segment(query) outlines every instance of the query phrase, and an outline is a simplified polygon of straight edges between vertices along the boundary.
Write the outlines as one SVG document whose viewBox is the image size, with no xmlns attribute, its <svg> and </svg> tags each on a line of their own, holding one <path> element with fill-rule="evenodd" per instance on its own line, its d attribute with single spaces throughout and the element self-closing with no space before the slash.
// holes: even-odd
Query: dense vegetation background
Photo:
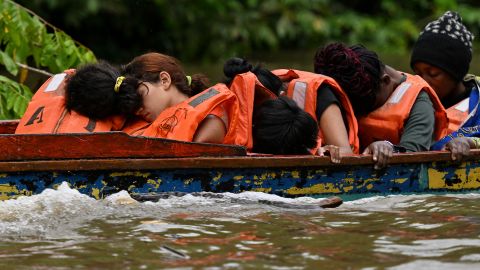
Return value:
<svg viewBox="0 0 480 270">
<path fill-rule="evenodd" d="M 165 52 L 188 62 L 212 61 L 232 55 L 249 55 L 258 51 L 311 49 L 332 40 L 338 40 L 350 43 L 364 43 L 375 46 L 378 50 L 394 50 L 400 53 L 407 52 L 424 25 L 447 10 L 456 10 L 460 12 L 466 24 L 477 34 L 480 29 L 480 8 L 478 0 L 457 1 L 453 0 L 374 0 L 370 1 L 352 0 L 178 0 L 86 0 L 82 1 L 68 0 L 18 0 L 17 2 L 29 8 L 94 51 L 97 57 L 126 62 L 134 56 L 149 50 Z"/>
<path fill-rule="evenodd" d="M 466 25 L 477 37 L 476 48 L 480 48 L 478 41 L 480 37 L 480 3 L 476 0 L 407 0 L 403 1 L 385 0 L 362 1 L 356 0 L 157 0 L 15 0 L 20 4 L 49 22 L 46 32 L 73 37 L 61 40 L 54 45 L 43 44 L 56 52 L 43 60 L 32 54 L 25 54 L 24 58 L 12 57 L 13 61 L 56 73 L 66 65 L 74 67 L 79 64 L 102 59 L 119 64 L 127 62 L 132 58 L 147 51 L 158 51 L 175 56 L 185 63 L 188 71 L 195 72 L 202 71 L 211 76 L 213 80 L 220 78 L 222 61 L 232 56 L 241 56 L 264 62 L 271 68 L 283 66 L 311 69 L 311 59 L 315 49 L 331 41 L 342 41 L 349 44 L 360 43 L 379 52 L 387 64 L 408 68 L 409 51 L 419 32 L 426 24 L 448 10 L 458 11 L 462 16 Z M 29 39 L 38 38 L 38 31 L 28 32 Z M 90 48 L 89 57 L 81 57 L 84 48 Z M 80 54 L 75 60 L 68 57 L 73 51 Z M 4 52 L 7 44 L 0 36 L 1 45 Z M 18 115 L 24 105 L 8 116 Z M 0 0 L 3 6 L 11 0 Z M 28 43 L 32 41 L 21 38 L 21 42 Z M 9 72 L 14 66 L 10 60 Z M 19 82 L 19 73 L 10 73 L 17 76 Z M 474 64 L 474 71 L 480 71 Z M 3 9 L 3 17 L 7 11 Z M 0 62 L 5 63 L 0 56 Z"/>
</svg>

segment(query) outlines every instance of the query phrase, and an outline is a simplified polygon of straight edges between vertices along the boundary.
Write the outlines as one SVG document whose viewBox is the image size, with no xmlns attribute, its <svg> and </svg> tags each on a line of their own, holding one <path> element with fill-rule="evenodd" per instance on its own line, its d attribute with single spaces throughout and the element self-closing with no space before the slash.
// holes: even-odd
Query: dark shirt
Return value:
<svg viewBox="0 0 480 270">
<path fill-rule="evenodd" d="M 464 81 L 465 88 L 466 90 L 462 95 L 456 96 L 452 98 L 451 97 L 446 100 L 442 100 L 442 104 L 444 105 L 445 109 L 447 109 L 455 105 L 465 99 L 469 97 L 473 88 L 475 87 L 475 82 L 471 81 L 472 82 L 466 82 Z"/>
<path fill-rule="evenodd" d="M 429 150 L 433 140 L 435 121 L 434 110 L 432 102 L 429 96 L 426 92 L 422 91 L 419 94 L 410 112 L 410 114 L 404 126 L 404 130 L 400 140 L 399 145 L 405 147 L 408 152 L 425 151 Z"/>
<path fill-rule="evenodd" d="M 345 113 L 341 104 L 339 100 L 334 93 L 330 86 L 326 84 L 322 84 L 318 90 L 317 96 L 316 113 L 317 121 L 320 122 L 320 118 L 323 113 L 330 105 L 335 104 L 339 106 L 342 113 L 342 116 L 344 121 L 344 125 L 346 128 L 348 133 L 348 125 L 346 119 Z"/>
</svg>

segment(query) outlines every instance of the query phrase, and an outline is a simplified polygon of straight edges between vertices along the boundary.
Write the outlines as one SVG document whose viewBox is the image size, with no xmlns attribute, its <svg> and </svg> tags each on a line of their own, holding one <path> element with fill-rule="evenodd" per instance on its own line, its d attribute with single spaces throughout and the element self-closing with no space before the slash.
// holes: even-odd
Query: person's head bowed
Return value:
<svg viewBox="0 0 480 270">
<path fill-rule="evenodd" d="M 347 46 L 341 43 L 332 43 L 318 50 L 314 57 L 314 72 L 334 78 L 350 98 L 354 110 L 357 115 L 365 115 L 374 110 L 376 106 L 376 99 L 381 89 L 385 66 L 380 60 L 376 53 L 367 49 L 361 45 Z"/>
<path fill-rule="evenodd" d="M 466 27 L 462 22 L 460 15 L 452 11 L 448 11 L 437 19 L 427 24 L 419 36 L 413 47 L 410 62 L 410 64 L 415 73 L 425 79 L 435 91 L 445 106 L 450 106 L 457 102 L 459 97 L 465 92 L 465 87 L 463 83 L 463 79 L 468 72 L 472 56 L 472 43 L 474 36 Z"/>
<path fill-rule="evenodd" d="M 413 47 L 412 51 L 410 64 L 413 70 L 416 63 L 421 62 L 429 64 L 439 68 L 447 72 L 457 81 L 461 81 L 468 71 L 472 57 L 472 43 L 474 36 L 466 27 L 462 22 L 462 19 L 457 12 L 447 11 L 436 20 L 429 22 L 421 32 Z"/>
</svg>

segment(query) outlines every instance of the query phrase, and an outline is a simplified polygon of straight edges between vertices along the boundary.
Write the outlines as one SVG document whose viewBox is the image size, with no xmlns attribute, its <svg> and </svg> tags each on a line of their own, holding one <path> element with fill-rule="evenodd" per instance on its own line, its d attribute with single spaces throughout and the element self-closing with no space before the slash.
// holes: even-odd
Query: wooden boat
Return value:
<svg viewBox="0 0 480 270">
<path fill-rule="evenodd" d="M 475 150 L 467 160 L 461 163 L 452 162 L 448 152 L 426 152 L 395 155 L 386 170 L 374 171 L 370 156 L 349 156 L 343 158 L 341 164 L 332 164 L 328 157 L 296 156 L 247 155 L 244 147 L 181 142 L 169 140 L 131 136 L 118 132 L 87 134 L 35 135 L 13 135 L 17 121 L 2 121 L 0 125 L 0 199 L 5 200 L 24 195 L 37 194 L 48 188 L 53 188 L 66 181 L 71 187 L 96 198 L 101 198 L 124 189 L 133 194 L 157 194 L 163 192 L 232 192 L 255 191 L 275 194 L 286 197 L 309 196 L 320 197 L 340 194 L 344 199 L 377 195 L 446 192 L 477 192 L 480 188 L 480 150 Z"/>
</svg>

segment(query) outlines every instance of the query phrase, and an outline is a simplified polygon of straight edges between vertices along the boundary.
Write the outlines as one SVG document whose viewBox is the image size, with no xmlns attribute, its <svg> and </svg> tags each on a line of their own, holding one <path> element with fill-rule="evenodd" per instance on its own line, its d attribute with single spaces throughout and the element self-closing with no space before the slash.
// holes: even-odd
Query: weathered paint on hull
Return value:
<svg viewBox="0 0 480 270">
<path fill-rule="evenodd" d="M 286 197 L 311 196 L 344 195 L 359 197 L 378 195 L 409 193 L 453 192 L 480 191 L 480 163 L 476 161 L 469 161 L 459 165 L 448 162 L 418 163 L 406 164 L 394 164 L 380 172 L 373 170 L 371 164 L 365 165 L 325 167 L 270 168 L 211 168 L 161 169 L 110 171 L 103 170 L 81 171 L 9 172 L 0 174 L 0 199 L 4 200 L 13 198 L 23 195 L 31 195 L 40 193 L 47 188 L 54 188 L 63 182 L 68 182 L 72 188 L 96 198 L 102 198 L 110 194 L 123 190 L 134 193 L 185 192 L 228 192 L 237 193 L 245 191 L 255 191 L 275 194 Z"/>
</svg>

